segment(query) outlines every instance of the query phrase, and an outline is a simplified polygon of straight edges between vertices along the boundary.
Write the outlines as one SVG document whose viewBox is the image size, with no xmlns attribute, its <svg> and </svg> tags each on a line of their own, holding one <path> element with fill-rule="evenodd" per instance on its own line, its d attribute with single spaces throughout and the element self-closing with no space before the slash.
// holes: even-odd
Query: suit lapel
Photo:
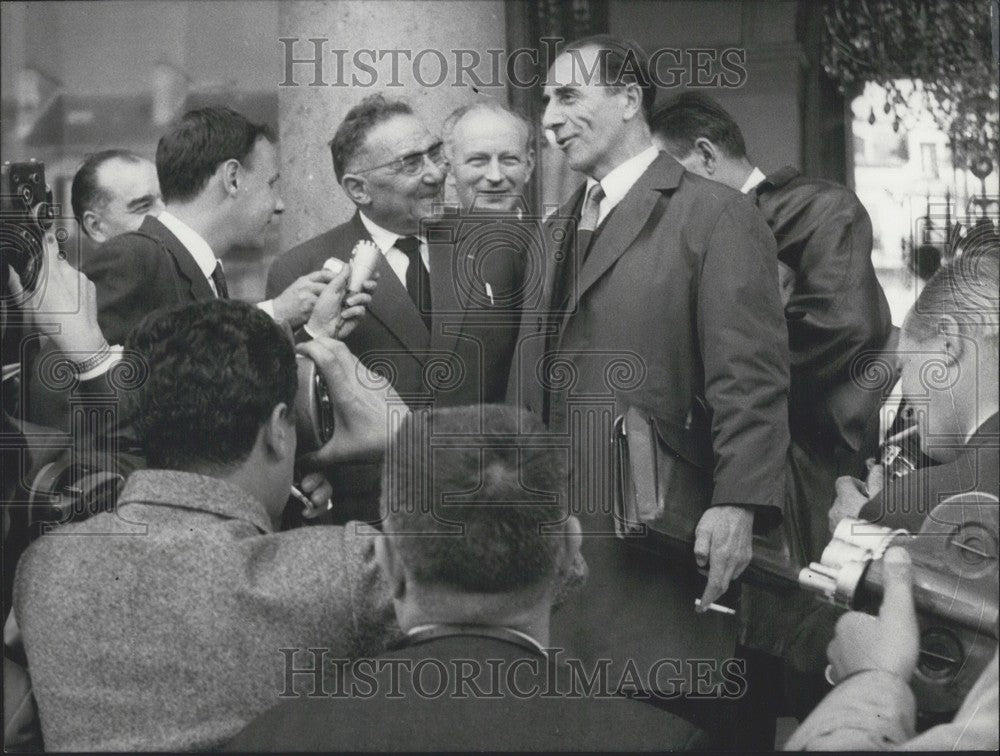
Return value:
<svg viewBox="0 0 1000 756">
<path fill-rule="evenodd" d="M 627 250 L 641 233 L 661 196 L 662 191 L 676 189 L 684 171 L 683 167 L 674 160 L 661 153 L 648 168 L 614 209 L 597 236 L 579 271 L 577 286 L 571 289 L 568 304 L 562 319 L 563 328 L 580 300 L 585 294 Z"/>
<path fill-rule="evenodd" d="M 214 299 L 215 295 L 208 283 L 207 279 L 188 250 L 167 227 L 154 217 L 147 216 L 140 227 L 139 232 L 157 240 L 173 258 L 180 277 L 185 282 L 192 300 L 199 301 Z"/>
<path fill-rule="evenodd" d="M 436 350 L 446 351 L 450 353 L 454 351 L 466 308 L 460 300 L 457 288 L 459 278 L 455 275 L 454 256 L 463 249 L 460 243 L 439 244 L 429 241 L 429 269 L 431 285 L 432 319 L 431 346 Z"/>
<path fill-rule="evenodd" d="M 571 233 L 578 220 L 586 184 L 576 190 L 568 202 L 551 218 L 546 223 L 545 242 L 547 246 L 545 265 L 546 272 L 542 295 L 542 301 L 552 310 L 558 309 L 564 302 L 566 297 L 575 286 L 578 276 L 578 262 L 570 246 L 575 240 L 575 234 Z M 561 286 L 559 301 L 554 301 L 556 280 L 560 282 Z"/>
</svg>

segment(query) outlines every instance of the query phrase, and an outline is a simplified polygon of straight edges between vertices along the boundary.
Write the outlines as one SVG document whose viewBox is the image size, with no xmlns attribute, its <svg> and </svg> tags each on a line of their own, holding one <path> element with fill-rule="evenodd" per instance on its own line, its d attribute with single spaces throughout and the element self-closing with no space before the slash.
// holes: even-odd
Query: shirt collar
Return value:
<svg viewBox="0 0 1000 756">
<path fill-rule="evenodd" d="M 605 196 L 600 205 L 601 216 L 604 216 L 622 200 L 657 157 L 659 151 L 655 146 L 651 146 L 619 165 L 611 171 L 599 182 L 604 190 Z M 598 182 L 590 178 L 587 183 L 587 192 Z"/>
<path fill-rule="evenodd" d="M 548 651 L 542 644 L 533 637 L 522 631 L 509 627 L 503 626 L 502 630 L 511 634 L 519 638 L 527 644 L 537 650 L 540 655 L 547 658 L 548 656 Z M 412 627 L 405 633 L 406 637 L 416 636 L 420 634 L 440 628 L 449 627 L 445 624 L 436 624 L 432 623 Z"/>
<path fill-rule="evenodd" d="M 164 209 L 157 218 L 178 239 L 191 255 L 206 278 L 211 278 L 218 261 L 211 247 L 199 233 Z"/>
<path fill-rule="evenodd" d="M 363 224 L 371 236 L 374 243 L 379 247 L 383 254 L 394 247 L 397 241 L 405 236 L 391 231 L 382 227 L 367 217 L 363 212 L 359 211 L 359 215 Z M 420 239 L 422 245 L 425 243 L 423 239 Z M 415 233 L 413 236 L 420 238 Z"/>
<path fill-rule="evenodd" d="M 766 177 L 764 173 L 759 170 L 759 168 L 755 166 L 746 180 L 740 190 L 742 194 L 747 194 L 757 187 Z"/>
<path fill-rule="evenodd" d="M 131 473 L 119 498 L 118 507 L 130 503 L 179 507 L 207 512 L 228 518 L 248 521 L 264 533 L 273 532 L 274 527 L 263 503 L 243 489 L 219 478 L 175 470 L 147 469 Z"/>
</svg>

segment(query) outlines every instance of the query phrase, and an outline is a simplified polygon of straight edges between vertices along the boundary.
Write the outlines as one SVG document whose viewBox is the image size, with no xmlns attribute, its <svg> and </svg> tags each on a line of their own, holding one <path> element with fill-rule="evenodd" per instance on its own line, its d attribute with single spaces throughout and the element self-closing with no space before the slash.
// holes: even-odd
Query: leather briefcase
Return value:
<svg viewBox="0 0 1000 756">
<path fill-rule="evenodd" d="M 635 407 L 629 407 L 616 418 L 613 428 L 613 501 L 616 535 L 638 547 L 655 551 L 676 559 L 692 559 L 696 527 L 702 515 L 712 504 L 714 457 L 711 448 L 699 446 L 687 429 L 675 427 Z M 806 565 L 805 554 L 794 516 L 784 518 L 781 527 L 774 528 L 767 534 L 754 536 L 752 562 L 744 574 L 745 579 L 771 587 L 796 589 L 799 570 Z"/>
</svg>

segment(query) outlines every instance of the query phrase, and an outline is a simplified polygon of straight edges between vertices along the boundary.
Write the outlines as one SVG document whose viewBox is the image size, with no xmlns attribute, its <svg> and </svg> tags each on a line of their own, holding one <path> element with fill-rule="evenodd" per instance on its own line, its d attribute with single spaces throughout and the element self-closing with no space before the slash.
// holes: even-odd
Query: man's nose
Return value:
<svg viewBox="0 0 1000 756">
<path fill-rule="evenodd" d="M 423 176 L 423 180 L 428 183 L 442 183 L 445 177 L 445 171 L 444 166 L 437 164 L 425 155 Z"/>
<path fill-rule="evenodd" d="M 495 157 L 488 164 L 485 176 L 489 182 L 500 183 L 503 179 L 503 175 L 500 170 L 499 159 Z"/>
<path fill-rule="evenodd" d="M 553 100 L 549 100 L 545 107 L 542 118 L 542 123 L 543 129 L 551 129 L 562 123 L 562 118 L 557 103 Z"/>
<path fill-rule="evenodd" d="M 275 207 L 274 210 L 274 214 L 279 215 L 284 212 L 284 203 L 280 197 L 276 197 Z"/>
</svg>

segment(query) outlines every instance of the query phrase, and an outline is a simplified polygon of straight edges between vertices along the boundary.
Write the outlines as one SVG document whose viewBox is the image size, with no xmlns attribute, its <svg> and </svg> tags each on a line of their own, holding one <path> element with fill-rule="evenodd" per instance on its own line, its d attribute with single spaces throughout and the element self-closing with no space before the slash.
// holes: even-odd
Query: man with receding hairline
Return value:
<svg viewBox="0 0 1000 756">
<path fill-rule="evenodd" d="M 88 156 L 74 176 L 71 191 L 71 203 L 74 215 L 86 235 L 98 244 L 121 234 L 138 230 L 146 215 L 158 215 L 163 206 L 155 164 L 128 150 L 105 150 Z"/>
<path fill-rule="evenodd" d="M 524 201 L 523 193 L 534 167 L 534 136 L 531 124 L 522 116 L 501 103 L 493 100 L 481 100 L 458 108 L 445 119 L 442 128 L 445 149 L 462 212 L 467 213 L 474 209 L 489 212 L 511 212 L 523 206 L 517 200 Z"/>
<path fill-rule="evenodd" d="M 587 589 L 555 615 L 552 638 L 588 660 L 610 658 L 614 670 L 631 665 L 647 671 L 661 659 L 720 660 L 732 656 L 737 628 L 730 617 L 707 611 L 751 562 L 753 532 L 773 527 L 782 520 L 784 459 L 787 447 L 787 337 L 778 296 L 774 240 L 759 213 L 737 193 L 695 176 L 653 145 L 649 125 L 655 93 L 645 54 L 637 44 L 604 34 L 569 44 L 551 65 L 544 89 L 543 128 L 586 182 L 549 222 L 552 230 L 569 225 L 565 241 L 550 244 L 545 283 L 548 312 L 525 314 L 512 389 L 514 399 L 544 414 L 551 431 L 568 434 L 579 422 L 574 398 L 600 397 L 618 412 L 629 406 L 648 418 L 671 453 L 712 491 L 697 524 L 693 547 L 678 565 L 616 537 L 610 502 L 596 494 L 593 509 L 580 514 L 585 534 L 583 552 L 592 571 Z M 632 384 L 618 386 L 609 365 L 622 354 L 639 364 Z M 612 470 L 612 460 L 600 456 L 589 463 L 592 468 Z M 708 569 L 708 583 L 702 591 L 695 565 Z M 565 362 L 572 364 L 572 386 L 565 387 Z M 694 680 L 682 686 L 695 699 Z"/>
</svg>

